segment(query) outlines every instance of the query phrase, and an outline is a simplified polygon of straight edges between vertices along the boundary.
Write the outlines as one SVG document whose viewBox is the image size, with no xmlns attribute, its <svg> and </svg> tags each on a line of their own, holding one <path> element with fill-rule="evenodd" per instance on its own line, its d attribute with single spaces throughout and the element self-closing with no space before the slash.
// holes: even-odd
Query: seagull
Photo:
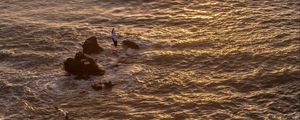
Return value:
<svg viewBox="0 0 300 120">
<path fill-rule="evenodd" d="M 114 43 L 115 48 L 117 45 L 117 37 L 114 27 L 112 30 L 112 36 L 111 37 Z"/>
<path fill-rule="evenodd" d="M 65 118 L 65 120 L 69 120 L 68 113 L 68 112 L 61 109 L 55 106 L 55 109 L 63 114 Z"/>
</svg>

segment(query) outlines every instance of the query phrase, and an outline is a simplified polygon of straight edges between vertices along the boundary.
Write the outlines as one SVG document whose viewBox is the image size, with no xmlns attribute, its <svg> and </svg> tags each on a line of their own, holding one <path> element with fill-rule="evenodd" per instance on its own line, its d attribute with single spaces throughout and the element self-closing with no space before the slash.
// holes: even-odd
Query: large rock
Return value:
<svg viewBox="0 0 300 120">
<path fill-rule="evenodd" d="M 103 51 L 103 47 L 102 49 L 97 42 L 97 38 L 94 36 L 89 38 L 84 42 L 85 43 L 81 46 L 83 47 L 83 52 L 87 54 L 98 54 Z"/>
<path fill-rule="evenodd" d="M 97 76 L 104 75 L 105 71 L 100 68 L 99 67 L 95 61 L 95 60 L 89 57 L 85 56 L 82 52 L 78 52 L 77 54 L 76 52 L 75 58 L 68 58 L 64 63 L 64 68 L 68 73 L 73 74 L 78 76 L 82 76 L 97 75 Z"/>
<path fill-rule="evenodd" d="M 123 43 L 124 46 L 130 48 L 135 49 L 139 49 L 140 47 L 134 42 L 128 40 L 124 40 Z"/>
</svg>

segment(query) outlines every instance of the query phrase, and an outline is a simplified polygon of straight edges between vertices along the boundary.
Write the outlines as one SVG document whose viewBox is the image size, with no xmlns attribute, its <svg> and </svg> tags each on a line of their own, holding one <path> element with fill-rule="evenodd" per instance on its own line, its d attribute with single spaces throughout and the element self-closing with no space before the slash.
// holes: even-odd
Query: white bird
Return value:
<svg viewBox="0 0 300 120">
<path fill-rule="evenodd" d="M 112 30 L 112 36 L 111 37 L 114 43 L 115 48 L 117 45 L 117 35 L 114 28 Z"/>
</svg>

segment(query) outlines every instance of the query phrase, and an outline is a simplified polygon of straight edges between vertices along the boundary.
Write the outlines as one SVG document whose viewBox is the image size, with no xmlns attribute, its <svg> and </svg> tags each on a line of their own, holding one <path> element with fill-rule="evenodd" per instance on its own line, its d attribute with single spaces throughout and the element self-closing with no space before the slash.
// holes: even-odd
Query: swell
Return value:
<svg viewBox="0 0 300 120">
<path fill-rule="evenodd" d="M 293 119 L 299 111 L 299 71 L 299 11 L 299 2 L 295 0 L 273 1 L 262 0 L 234 1 L 211 0 L 197 1 L 186 1 L 178 0 L 172 1 L 156 0 L 120 1 L 114 0 L 110 1 L 100 0 L 87 1 L 77 0 L 63 1 L 59 0 L 49 1 L 43 0 L 39 1 L 1 0 L 0 5 L 0 95 L 0 107 L 6 109 L 0 109 L 0 119 L 25 119 L 60 119 L 61 117 L 53 107 L 57 106 L 69 112 L 72 118 L 81 119 L 220 119 Z M 62 63 L 66 58 L 74 56 L 75 52 L 81 50 L 80 43 L 90 36 L 96 36 L 101 47 L 105 48 L 104 52 L 99 55 L 92 55 L 107 72 L 103 77 L 93 77 L 89 80 L 74 80 L 72 76 L 66 76 L 62 68 Z M 111 47 L 110 32 L 113 27 L 118 30 L 120 42 L 124 40 L 132 40 L 139 44 L 141 49 L 137 51 L 126 49 L 122 47 Z M 95 91 L 89 86 L 95 82 L 102 82 L 111 81 L 117 84 L 112 91 Z"/>
</svg>

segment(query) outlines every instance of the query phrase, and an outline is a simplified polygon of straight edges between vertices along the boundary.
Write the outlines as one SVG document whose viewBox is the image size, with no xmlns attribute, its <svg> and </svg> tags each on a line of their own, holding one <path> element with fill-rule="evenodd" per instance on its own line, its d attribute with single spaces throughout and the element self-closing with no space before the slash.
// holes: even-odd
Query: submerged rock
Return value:
<svg viewBox="0 0 300 120">
<path fill-rule="evenodd" d="M 68 73 L 73 74 L 78 76 L 82 76 L 82 78 L 88 78 L 89 75 L 98 75 L 96 76 L 104 75 L 105 71 L 100 68 L 99 67 L 95 61 L 95 60 L 89 57 L 85 56 L 82 52 L 78 52 L 77 54 L 76 52 L 75 58 L 68 58 L 64 63 L 64 68 Z"/>
<path fill-rule="evenodd" d="M 113 85 L 111 81 L 107 82 L 101 83 L 96 83 L 91 85 L 92 89 L 93 89 L 96 91 L 104 89 L 102 88 L 106 89 L 111 90 L 115 84 L 114 83 Z"/>
<path fill-rule="evenodd" d="M 139 49 L 140 48 L 139 45 L 138 45 L 134 42 L 128 40 L 124 40 L 123 43 L 123 45 L 129 48 L 135 49 Z"/>
<path fill-rule="evenodd" d="M 89 38 L 84 42 L 85 43 L 81 46 L 83 47 L 83 52 L 87 54 L 98 54 L 103 51 L 103 47 L 102 49 L 97 42 L 97 38 L 94 36 Z"/>
<path fill-rule="evenodd" d="M 102 84 L 104 84 L 104 88 L 109 89 L 113 89 L 111 88 L 115 85 L 111 83 L 113 82 L 110 81 L 108 82 Z"/>
<path fill-rule="evenodd" d="M 103 89 L 102 88 L 102 84 L 94 84 L 90 86 L 96 91 Z"/>
</svg>

